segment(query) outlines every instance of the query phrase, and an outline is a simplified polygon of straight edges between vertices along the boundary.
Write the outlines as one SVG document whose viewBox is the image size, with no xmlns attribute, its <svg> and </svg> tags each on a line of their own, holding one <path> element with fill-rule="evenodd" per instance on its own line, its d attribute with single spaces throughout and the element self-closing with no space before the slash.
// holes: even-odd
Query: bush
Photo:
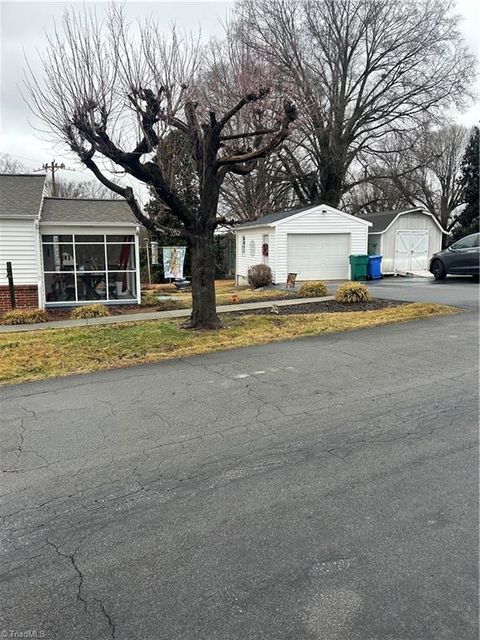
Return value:
<svg viewBox="0 0 480 640">
<path fill-rule="evenodd" d="M 248 270 L 247 276 L 250 287 L 254 289 L 265 286 L 268 286 L 272 284 L 272 272 L 269 266 L 262 264 L 258 264 L 250 267 Z"/>
<path fill-rule="evenodd" d="M 148 289 L 141 292 L 141 306 L 155 306 L 159 304 L 159 292 L 152 289 Z"/>
<path fill-rule="evenodd" d="M 338 302 L 347 303 L 370 302 L 371 298 L 368 287 L 363 284 L 355 282 L 346 282 L 338 287 L 335 296 L 335 300 Z"/>
<path fill-rule="evenodd" d="M 71 311 L 70 316 L 73 319 L 87 319 L 101 317 L 105 317 L 110 315 L 110 313 L 106 306 L 98 303 L 81 306 L 76 308 Z"/>
<path fill-rule="evenodd" d="M 311 282 L 306 282 L 301 285 L 299 291 L 299 297 L 323 297 L 328 295 L 328 291 L 326 283 L 322 281 L 309 281 Z"/>
<path fill-rule="evenodd" d="M 48 318 L 47 313 L 41 309 L 17 309 L 5 313 L 4 315 L 0 317 L 0 324 L 5 325 L 33 324 L 46 322 Z"/>
</svg>

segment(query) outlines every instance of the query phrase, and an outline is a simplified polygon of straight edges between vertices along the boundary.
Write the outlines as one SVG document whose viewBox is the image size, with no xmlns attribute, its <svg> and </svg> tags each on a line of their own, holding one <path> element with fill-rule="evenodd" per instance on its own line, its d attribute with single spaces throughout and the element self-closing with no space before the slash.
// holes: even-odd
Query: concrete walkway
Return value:
<svg viewBox="0 0 480 640">
<path fill-rule="evenodd" d="M 191 313 L 191 309 L 180 309 L 176 310 L 137 313 L 88 319 L 78 319 L 51 321 L 44 323 L 20 325 L 0 325 L 0 334 L 6 333 L 28 331 L 36 331 L 40 330 L 97 325 L 103 325 L 121 323 L 163 319 L 188 317 Z M 317 302 L 330 301 L 334 299 L 334 296 L 324 296 L 326 297 L 306 298 L 296 298 L 284 300 L 276 300 L 225 305 L 217 306 L 217 313 L 223 313 L 269 308 L 275 305 L 279 307 Z"/>
</svg>

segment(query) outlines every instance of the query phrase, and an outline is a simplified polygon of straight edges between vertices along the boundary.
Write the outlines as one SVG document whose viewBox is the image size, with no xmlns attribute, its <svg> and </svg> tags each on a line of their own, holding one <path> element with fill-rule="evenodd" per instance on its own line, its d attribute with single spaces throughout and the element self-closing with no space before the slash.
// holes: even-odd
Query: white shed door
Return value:
<svg viewBox="0 0 480 640">
<path fill-rule="evenodd" d="M 347 279 L 349 275 L 349 260 L 350 234 L 287 234 L 287 262 L 288 272 L 296 273 L 298 281 L 324 279 Z"/>
<path fill-rule="evenodd" d="M 426 270 L 428 267 L 428 247 L 429 231 L 398 231 L 396 237 L 395 266 L 395 270 L 401 272 Z"/>
</svg>

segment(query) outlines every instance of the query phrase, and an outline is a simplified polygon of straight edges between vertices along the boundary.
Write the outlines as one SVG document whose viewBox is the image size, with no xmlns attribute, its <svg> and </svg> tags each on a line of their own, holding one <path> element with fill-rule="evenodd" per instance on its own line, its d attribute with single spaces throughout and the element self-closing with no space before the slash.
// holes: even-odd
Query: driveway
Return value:
<svg viewBox="0 0 480 640">
<path fill-rule="evenodd" d="M 376 281 L 371 281 L 366 283 L 371 289 L 373 295 L 383 298 L 410 301 L 423 301 L 448 304 L 465 308 L 479 309 L 479 285 L 470 277 L 448 277 L 442 281 L 434 281 L 433 276 L 425 278 L 393 277 L 389 277 Z"/>
<path fill-rule="evenodd" d="M 1 388 L 0 393 L 3 455 L 2 492 L 3 537 L 1 630 L 34 631 L 48 639 L 185 640 L 357 640 L 477 639 L 478 395 L 477 324 L 475 314 L 466 312 L 456 316 L 269 345 L 123 370 Z M 428 286 L 391 283 L 398 297 L 406 287 Z"/>
</svg>

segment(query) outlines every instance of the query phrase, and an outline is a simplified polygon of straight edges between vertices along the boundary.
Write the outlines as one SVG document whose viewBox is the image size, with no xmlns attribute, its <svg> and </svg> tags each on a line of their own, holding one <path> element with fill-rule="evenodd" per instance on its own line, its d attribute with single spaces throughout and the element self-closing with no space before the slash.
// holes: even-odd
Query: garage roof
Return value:
<svg viewBox="0 0 480 640">
<path fill-rule="evenodd" d="M 88 224 L 96 223 L 103 224 L 139 224 L 129 207 L 124 200 L 116 199 L 82 199 L 54 198 L 46 197 L 44 201 L 41 216 L 41 223 L 53 223 Z"/>
<path fill-rule="evenodd" d="M 252 221 L 248 221 L 234 226 L 234 230 L 256 228 L 254 227 L 272 226 L 283 220 L 311 210 L 312 211 L 316 209 L 326 209 L 346 217 L 349 218 L 366 223 L 371 227 L 371 224 L 366 217 L 353 216 L 349 214 L 328 205 L 323 204 L 311 205 L 301 208 L 297 208 L 268 214 Z"/>
<path fill-rule="evenodd" d="M 234 226 L 237 228 L 250 228 L 263 226 L 267 226 L 301 212 L 306 211 L 313 207 L 310 205 L 306 207 L 291 209 L 273 213 L 263 216 L 255 220 L 247 221 Z"/>
<path fill-rule="evenodd" d="M 34 218 L 38 216 L 43 194 L 45 179 L 45 174 L 0 174 L 0 216 L 19 218 Z"/>
<path fill-rule="evenodd" d="M 430 216 L 443 232 L 446 233 L 436 219 L 431 213 L 420 207 L 401 211 L 389 211 L 368 215 L 362 215 L 361 218 L 372 223 L 373 225 L 369 230 L 369 234 L 374 233 L 381 234 L 388 230 L 395 220 L 400 216 L 412 213 Z"/>
</svg>

